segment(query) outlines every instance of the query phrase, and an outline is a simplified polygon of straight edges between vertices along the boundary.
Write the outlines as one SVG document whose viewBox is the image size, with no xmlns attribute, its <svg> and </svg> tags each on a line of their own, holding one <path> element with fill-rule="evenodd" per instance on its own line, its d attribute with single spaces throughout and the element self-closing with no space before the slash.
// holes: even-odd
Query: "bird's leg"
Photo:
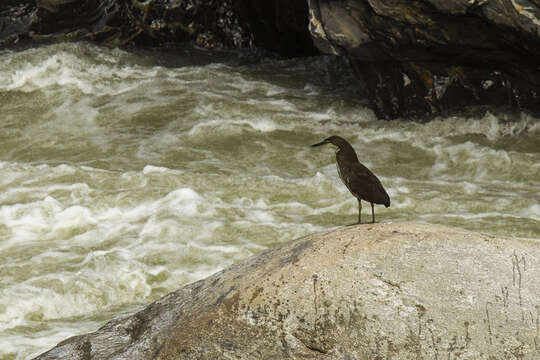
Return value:
<svg viewBox="0 0 540 360">
<path fill-rule="evenodd" d="M 361 201 L 362 200 L 358 199 L 359 209 L 359 214 L 358 221 L 359 219 L 358 223 L 361 224 L 361 210 L 362 208 Z"/>
<path fill-rule="evenodd" d="M 375 204 L 371 203 L 372 213 L 372 223 L 375 223 L 374 209 L 374 205 Z"/>
</svg>

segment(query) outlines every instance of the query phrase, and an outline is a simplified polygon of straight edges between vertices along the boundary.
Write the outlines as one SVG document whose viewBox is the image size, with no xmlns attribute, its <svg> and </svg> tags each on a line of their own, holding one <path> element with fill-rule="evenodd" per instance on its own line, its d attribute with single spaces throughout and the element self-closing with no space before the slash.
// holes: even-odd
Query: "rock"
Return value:
<svg viewBox="0 0 540 360">
<path fill-rule="evenodd" d="M 417 118 L 461 109 L 465 106 L 479 106 L 502 107 L 540 112 L 540 2 L 524 0 L 515 1 L 511 0 L 431 0 L 417 1 L 395 0 L 340 1 L 324 0 L 308 0 L 310 16 L 310 30 L 316 45 L 321 51 L 348 57 L 357 74 L 367 87 L 370 100 L 377 115 L 383 118 L 410 117 Z"/>
<path fill-rule="evenodd" d="M 48 42 L 81 40 L 96 41 L 113 45 L 120 45 L 128 43 L 121 38 L 128 38 L 137 30 L 130 27 L 125 18 L 125 10 L 121 2 L 114 0 L 39 0 L 35 1 L 23 0 L 7 0 L 0 3 L 0 46 L 9 46 L 22 42 Z"/>
<path fill-rule="evenodd" d="M 112 320 L 96 332 L 67 339 L 36 359 L 347 359 L 539 359 L 540 353 L 540 241 L 497 237 L 435 225 L 412 223 L 379 223 L 347 227 L 298 239 L 245 260 L 205 279 L 188 285 L 166 296 L 133 315 Z"/>
<path fill-rule="evenodd" d="M 0 46 L 12 45 L 24 40 L 43 41 L 62 41 L 85 40 L 112 46 L 174 46 L 182 43 L 189 42 L 208 49 L 224 49 L 247 48 L 256 46 L 288 56 L 312 55 L 317 53 L 308 30 L 308 14 L 306 2 L 300 1 L 291 3 L 285 0 L 265 1 L 239 0 L 90 0 L 83 1 L 75 0 L 8 0 L 0 3 Z"/>
<path fill-rule="evenodd" d="M 2 2 L 0 5 L 0 46 L 5 44 L 16 43 L 19 39 L 19 35 L 28 31 L 30 27 L 36 11 L 35 5 L 27 1 L 11 0 L 7 0 L 7 2 Z"/>
<path fill-rule="evenodd" d="M 307 1 L 274 0 L 270 1 L 266 0 L 252 1 L 254 0 L 234 0 L 235 6 L 239 15 L 239 23 L 246 24 L 250 31 L 253 41 L 253 45 L 266 49 L 287 57 L 311 56 L 319 53 L 314 44 L 308 29 L 309 16 Z"/>
</svg>

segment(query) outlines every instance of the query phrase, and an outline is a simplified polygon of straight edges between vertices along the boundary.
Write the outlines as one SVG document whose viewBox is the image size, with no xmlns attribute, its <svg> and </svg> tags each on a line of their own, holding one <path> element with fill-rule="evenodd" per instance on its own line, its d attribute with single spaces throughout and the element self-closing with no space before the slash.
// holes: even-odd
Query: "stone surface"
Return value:
<svg viewBox="0 0 540 360">
<path fill-rule="evenodd" d="M 540 352 L 540 241 L 497 237 L 441 226 L 413 223 L 379 223 L 347 227 L 298 239 L 245 260 L 206 279 L 187 285 L 155 302 L 136 314 L 111 321 L 96 332 L 68 339 L 37 359 L 348 359 L 524 359 L 539 359 Z"/>
<path fill-rule="evenodd" d="M 303 1 L 291 3 L 285 0 L 265 1 L 237 0 L 53 0 L 3 0 L 0 4 L 0 46 L 7 46 L 26 41 L 60 41 L 87 40 L 113 46 L 173 46 L 187 42 L 211 49 L 260 47 L 287 56 L 299 56 L 317 54 L 307 27 L 308 21 L 307 3 Z"/>
<path fill-rule="evenodd" d="M 310 30 L 316 44 L 321 51 L 348 57 L 366 86 L 373 107 L 378 116 L 384 118 L 409 117 L 417 118 L 461 109 L 465 106 L 486 106 L 540 112 L 540 2 L 524 0 L 426 0 L 420 1 L 398 0 L 308 0 L 310 15 Z"/>
</svg>

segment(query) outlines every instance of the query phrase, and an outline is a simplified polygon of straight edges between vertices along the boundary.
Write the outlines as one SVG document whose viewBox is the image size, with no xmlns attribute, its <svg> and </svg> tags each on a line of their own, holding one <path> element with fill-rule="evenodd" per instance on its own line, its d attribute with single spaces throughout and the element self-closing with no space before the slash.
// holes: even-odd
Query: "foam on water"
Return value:
<svg viewBox="0 0 540 360">
<path fill-rule="evenodd" d="M 208 134 L 209 130 L 211 129 L 215 131 L 225 131 L 229 133 L 234 133 L 236 128 L 239 129 L 235 132 L 243 131 L 241 130 L 248 126 L 255 130 L 263 132 L 270 132 L 276 130 L 277 126 L 271 119 L 260 119 L 254 120 L 250 119 L 232 120 L 213 119 L 208 121 L 197 124 L 190 129 L 188 133 L 189 135 Z"/>
<path fill-rule="evenodd" d="M 99 48 L 88 44 L 61 44 L 15 53 L 0 53 L 0 106 L 5 120 L 0 123 L 0 312 L 0 359 L 22 359 L 41 352 L 68 336 L 95 329 L 119 312 L 131 312 L 184 284 L 206 276 L 252 254 L 297 237 L 357 221 L 358 204 L 339 180 L 331 147 L 312 148 L 308 146 L 336 133 L 349 139 L 361 159 L 380 179 L 391 197 L 392 207 L 376 206 L 377 221 L 423 220 L 504 235 L 539 237 L 540 120 L 525 114 L 518 116 L 487 114 L 481 118 L 441 118 L 426 124 L 398 121 L 380 121 L 347 91 L 347 81 L 330 79 L 335 67 L 346 80 L 351 76 L 326 57 L 280 61 L 269 60 L 251 65 L 234 66 L 219 64 L 185 67 L 168 67 L 120 50 Z M 363 219 L 371 220 L 369 203 L 364 203 Z"/>
<path fill-rule="evenodd" d="M 134 89 L 136 84 L 126 87 L 115 87 L 112 80 L 130 78 L 142 74 L 138 69 L 116 66 L 116 60 L 105 63 L 90 64 L 79 57 L 77 53 L 62 51 L 51 53 L 43 60 L 34 57 L 30 54 L 13 54 L 14 60 L 0 69 L 0 89 L 10 91 L 16 90 L 26 92 L 52 87 L 64 87 L 76 89 L 84 94 L 104 93 L 114 95 Z"/>
<path fill-rule="evenodd" d="M 534 204 L 532 205 L 526 209 L 523 210 L 521 214 L 522 217 L 530 217 L 536 220 L 540 221 L 540 204 Z"/>
<path fill-rule="evenodd" d="M 143 264 L 133 261 L 127 266 L 122 261 L 114 262 L 115 257 L 122 259 L 121 250 L 117 249 L 114 253 L 102 254 L 92 254 L 93 259 L 90 263 L 81 263 L 81 270 L 73 274 L 65 274 L 59 273 L 36 276 L 25 282 L 6 288 L 2 294 L 2 302 L 9 305 L 0 315 L 0 330 L 12 329 L 24 325 L 28 322 L 54 320 L 84 315 L 106 309 L 112 304 L 118 304 L 136 302 L 149 296 L 152 290 L 145 270 Z"/>
<path fill-rule="evenodd" d="M 215 209 L 204 206 L 205 199 L 193 189 L 184 187 L 176 189 L 152 199 L 127 207 L 121 206 L 102 194 L 92 207 L 70 204 L 73 198 L 67 194 L 59 196 L 60 201 L 51 196 L 24 204 L 2 205 L 0 209 L 0 219 L 7 232 L 1 231 L 1 252 L 14 254 L 28 244 L 21 257 L 12 257 L 9 262 L 4 262 L 0 273 L 15 274 L 0 294 L 0 325 L 0 331 L 14 331 L 37 323 L 90 316 L 124 304 L 140 304 L 158 289 L 158 295 L 173 289 L 179 284 L 206 276 L 220 268 L 223 260 L 218 254 L 223 254 L 225 258 L 238 256 L 239 249 L 235 246 L 210 244 L 211 235 L 223 222 L 212 220 L 201 225 L 201 219 L 214 219 Z M 119 176 L 118 180 L 142 183 L 144 175 L 156 175 L 149 165 L 141 176 Z M 69 192 L 69 188 L 55 185 L 42 184 L 42 192 Z M 64 172 L 61 167 L 39 167 L 43 170 Z M 163 254 L 171 253 L 171 262 L 163 260 Z M 8 191 L 7 198 L 12 198 L 17 189 Z M 15 269 L 33 269 L 28 274 Z M 174 264 L 172 268 L 164 266 L 163 263 Z M 203 266 L 192 266 L 201 261 Z M 164 168 L 158 173 L 167 173 Z M 208 259 L 201 258 L 209 253 Z M 180 265 L 187 260 L 187 266 Z"/>
<path fill-rule="evenodd" d="M 161 167 L 157 166 L 148 165 L 143 168 L 142 173 L 146 175 L 146 174 L 159 173 L 165 173 L 172 170 L 165 167 Z"/>
</svg>

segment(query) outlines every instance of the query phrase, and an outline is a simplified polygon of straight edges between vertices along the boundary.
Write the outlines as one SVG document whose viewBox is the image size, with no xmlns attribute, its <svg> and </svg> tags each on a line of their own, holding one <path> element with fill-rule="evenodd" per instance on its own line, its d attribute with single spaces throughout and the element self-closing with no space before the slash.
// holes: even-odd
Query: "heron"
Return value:
<svg viewBox="0 0 540 360">
<path fill-rule="evenodd" d="M 337 147 L 336 156 L 337 167 L 338 173 L 341 179 L 353 196 L 357 198 L 359 207 L 358 223 L 361 224 L 361 212 L 362 208 L 361 199 L 371 203 L 372 215 L 372 223 L 375 223 L 374 204 L 383 204 L 387 209 L 390 205 L 390 198 L 380 181 L 366 166 L 359 162 L 357 155 L 353 147 L 343 138 L 339 136 L 331 136 L 318 143 L 311 145 L 311 147 L 317 147 L 323 145 L 330 144 Z"/>
</svg>

